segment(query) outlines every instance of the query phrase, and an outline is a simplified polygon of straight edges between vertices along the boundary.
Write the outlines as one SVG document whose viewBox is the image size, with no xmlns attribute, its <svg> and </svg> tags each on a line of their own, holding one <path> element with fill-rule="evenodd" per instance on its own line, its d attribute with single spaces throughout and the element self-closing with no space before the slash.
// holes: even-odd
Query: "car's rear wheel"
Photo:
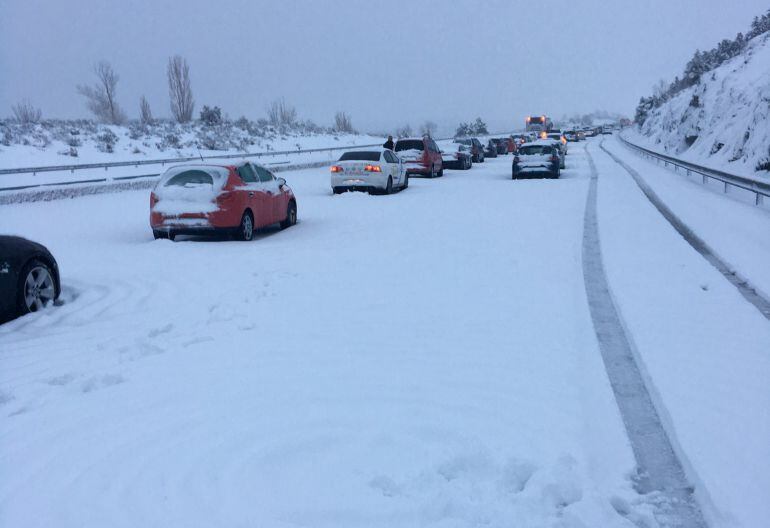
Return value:
<svg viewBox="0 0 770 528">
<path fill-rule="evenodd" d="M 245 211 L 242 216 L 242 218 L 238 228 L 237 235 L 238 239 L 244 241 L 250 241 L 253 239 L 254 229 L 253 217 L 249 211 Z"/>
<path fill-rule="evenodd" d="M 35 312 L 54 302 L 56 297 L 56 285 L 53 274 L 49 265 L 39 259 L 34 259 L 25 265 L 20 276 L 20 281 L 17 302 L 19 312 L 23 315 L 28 313 Z"/>
<path fill-rule="evenodd" d="M 296 224 L 297 220 L 297 207 L 295 201 L 290 201 L 287 207 L 287 214 L 285 220 L 280 223 L 281 229 L 285 229 L 292 226 Z"/>
<path fill-rule="evenodd" d="M 344 191 L 344 189 L 339 187 L 334 187 L 333 189 L 333 193 L 336 194 L 342 194 Z"/>
<path fill-rule="evenodd" d="M 404 180 L 402 186 L 402 190 L 408 188 L 409 184 L 409 178 L 408 174 L 405 174 L 404 176 Z"/>
<path fill-rule="evenodd" d="M 438 177 L 443 177 L 444 169 L 443 171 L 443 166 L 442 164 L 442 169 L 438 171 Z"/>
<path fill-rule="evenodd" d="M 387 183 L 385 188 L 384 190 L 384 194 L 388 195 L 392 194 L 393 190 L 393 184 L 392 177 L 388 177 Z"/>
<path fill-rule="evenodd" d="M 431 165 L 431 167 L 429 177 L 432 179 L 436 177 L 435 165 Z"/>
</svg>

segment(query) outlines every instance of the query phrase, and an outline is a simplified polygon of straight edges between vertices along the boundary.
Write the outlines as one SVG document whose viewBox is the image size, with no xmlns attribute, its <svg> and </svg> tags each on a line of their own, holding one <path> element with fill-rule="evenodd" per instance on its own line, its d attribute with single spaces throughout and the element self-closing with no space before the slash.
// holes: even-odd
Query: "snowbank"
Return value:
<svg viewBox="0 0 770 528">
<path fill-rule="evenodd" d="M 45 121 L 39 124 L 24 125 L 0 120 L 0 168 L 148 160 L 249 152 L 292 151 L 296 150 L 381 143 L 384 138 L 362 134 L 338 134 L 326 129 L 303 126 L 283 130 L 252 122 L 228 122 L 211 126 L 199 122 L 185 125 L 164 122 L 153 125 L 131 124 L 127 126 L 100 125 L 86 120 L 66 121 Z"/>
</svg>

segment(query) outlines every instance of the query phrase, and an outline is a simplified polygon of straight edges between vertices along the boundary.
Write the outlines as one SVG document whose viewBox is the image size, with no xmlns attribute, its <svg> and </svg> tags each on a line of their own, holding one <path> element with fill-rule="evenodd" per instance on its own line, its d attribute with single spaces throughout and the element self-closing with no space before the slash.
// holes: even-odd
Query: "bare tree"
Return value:
<svg viewBox="0 0 770 528">
<path fill-rule="evenodd" d="M 436 133 L 437 127 L 436 123 L 429 120 L 423 123 L 420 128 L 421 134 L 431 137 Z"/>
<path fill-rule="evenodd" d="M 148 101 L 143 94 L 140 99 L 140 119 L 141 123 L 147 125 L 152 124 L 154 120 L 152 114 L 150 105 Z"/>
<path fill-rule="evenodd" d="M 335 130 L 339 132 L 352 133 L 354 131 L 351 118 L 346 112 L 342 111 L 338 111 L 335 115 Z"/>
<path fill-rule="evenodd" d="M 24 100 L 12 106 L 11 109 L 16 120 L 21 124 L 28 124 L 37 123 L 41 120 L 42 114 L 41 109 L 34 107 L 28 100 Z"/>
<path fill-rule="evenodd" d="M 103 122 L 114 124 L 120 124 L 124 122 L 126 117 L 116 100 L 116 88 L 119 77 L 114 71 L 109 63 L 105 61 L 101 61 L 94 66 L 94 72 L 97 78 L 97 82 L 93 85 L 77 85 L 78 92 L 85 97 L 87 106 L 97 119 Z"/>
<path fill-rule="evenodd" d="M 178 54 L 169 58 L 167 70 L 171 111 L 175 120 L 180 123 L 185 123 L 191 121 L 195 104 L 191 88 L 189 73 L 189 66 L 186 60 Z"/>
<path fill-rule="evenodd" d="M 267 114 L 269 123 L 274 126 L 291 126 L 295 124 L 297 117 L 297 113 L 296 108 L 291 105 L 287 104 L 283 98 L 281 98 L 273 101 L 267 108 Z"/>
<path fill-rule="evenodd" d="M 396 136 L 399 138 L 410 137 L 414 134 L 411 127 L 408 123 L 403 126 L 397 129 L 396 132 Z"/>
</svg>

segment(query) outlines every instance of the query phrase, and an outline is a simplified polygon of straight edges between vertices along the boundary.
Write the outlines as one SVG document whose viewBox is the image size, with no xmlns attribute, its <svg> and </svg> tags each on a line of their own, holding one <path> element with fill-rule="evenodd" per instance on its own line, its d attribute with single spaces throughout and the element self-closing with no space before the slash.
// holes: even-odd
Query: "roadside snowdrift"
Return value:
<svg viewBox="0 0 770 528">
<path fill-rule="evenodd" d="M 103 125 L 86 120 L 49 120 L 36 124 L 23 124 L 0 120 L 0 168 L 144 160 L 204 155 L 231 154 L 239 152 L 264 152 L 372 144 L 382 142 L 383 138 L 360 134 L 339 133 L 310 124 L 300 123 L 293 127 L 274 127 L 267 124 L 240 119 L 234 122 L 227 121 L 209 126 L 199 121 L 183 125 L 162 121 L 147 125 L 132 123 L 125 126 Z"/>
<path fill-rule="evenodd" d="M 750 41 L 745 51 L 702 77 L 699 83 L 681 92 L 658 108 L 652 110 L 640 129 L 649 146 L 693 162 L 742 174 L 770 177 L 770 34 L 764 34 Z"/>
</svg>

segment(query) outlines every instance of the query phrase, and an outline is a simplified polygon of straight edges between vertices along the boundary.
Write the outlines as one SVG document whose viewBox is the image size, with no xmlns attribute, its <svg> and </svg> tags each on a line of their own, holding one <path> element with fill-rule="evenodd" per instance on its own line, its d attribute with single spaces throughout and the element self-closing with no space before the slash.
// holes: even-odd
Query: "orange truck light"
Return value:
<svg viewBox="0 0 770 528">
<path fill-rule="evenodd" d="M 331 167 L 331 172 L 335 173 L 339 172 L 343 172 L 343 167 L 335 165 Z"/>
</svg>

